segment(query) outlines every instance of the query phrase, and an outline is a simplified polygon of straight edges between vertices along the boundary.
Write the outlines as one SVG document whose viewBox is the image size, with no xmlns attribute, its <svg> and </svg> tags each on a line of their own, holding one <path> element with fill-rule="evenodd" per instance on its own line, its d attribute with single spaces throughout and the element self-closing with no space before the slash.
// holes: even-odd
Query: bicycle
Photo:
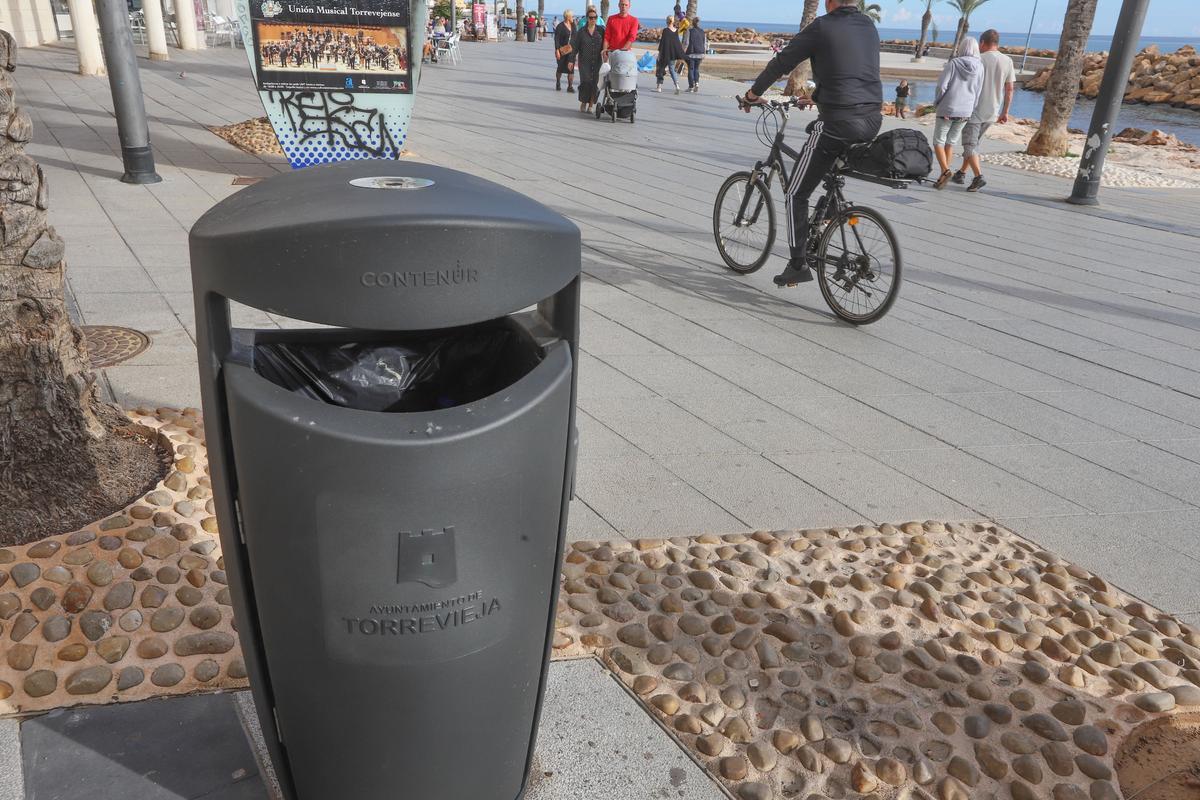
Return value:
<svg viewBox="0 0 1200 800">
<path fill-rule="evenodd" d="M 870 145 L 852 145 L 823 179 L 824 194 L 818 199 L 811 214 L 804 249 L 816 271 L 821 294 L 836 316 L 855 325 L 868 324 L 884 317 L 896 300 L 901 282 L 902 260 L 895 232 L 880 212 L 848 202 L 843 193 L 847 176 L 906 189 L 912 180 L 883 178 L 855 171 L 850 165 Z M 765 101 L 755 130 L 760 141 L 772 148 L 766 160 L 757 162 L 752 170 L 733 173 L 718 191 L 713 216 L 714 235 L 719 253 L 728 268 L 740 274 L 754 273 L 768 260 L 776 237 L 776 219 L 770 188 L 778 174 L 785 187 L 791 174 L 782 156 L 793 158 L 793 171 L 801 154 L 784 142 L 790 109 L 810 106 L 809 101 L 795 98 L 785 101 Z M 774 136 L 769 135 L 772 122 L 777 126 Z M 738 96 L 739 107 L 744 108 L 745 100 Z"/>
</svg>

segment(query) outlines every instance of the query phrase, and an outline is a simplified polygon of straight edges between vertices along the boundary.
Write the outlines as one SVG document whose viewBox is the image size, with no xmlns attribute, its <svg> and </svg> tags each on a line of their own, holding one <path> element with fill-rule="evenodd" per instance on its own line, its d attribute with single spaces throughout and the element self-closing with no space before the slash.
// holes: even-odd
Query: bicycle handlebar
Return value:
<svg viewBox="0 0 1200 800">
<path fill-rule="evenodd" d="M 752 102 L 747 100 L 744 95 L 737 95 L 735 98 L 737 102 L 739 110 L 747 110 L 754 107 L 761 107 L 766 109 L 779 110 L 784 110 L 792 108 L 806 108 L 813 105 L 812 101 L 806 98 L 798 97 L 792 97 L 785 101 L 771 100 L 760 98 L 756 101 Z"/>
</svg>

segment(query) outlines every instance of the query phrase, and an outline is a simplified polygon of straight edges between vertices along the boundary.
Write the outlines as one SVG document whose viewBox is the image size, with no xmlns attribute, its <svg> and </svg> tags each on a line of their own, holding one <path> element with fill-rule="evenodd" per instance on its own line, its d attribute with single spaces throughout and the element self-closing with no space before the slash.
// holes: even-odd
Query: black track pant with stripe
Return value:
<svg viewBox="0 0 1200 800">
<path fill-rule="evenodd" d="M 801 150 L 786 191 L 788 234 L 792 258 L 803 258 L 808 234 L 809 199 L 838 158 L 850 145 L 870 141 L 877 135 L 882 123 L 882 115 L 878 115 L 841 120 L 818 120 L 808 125 L 809 138 Z"/>
</svg>

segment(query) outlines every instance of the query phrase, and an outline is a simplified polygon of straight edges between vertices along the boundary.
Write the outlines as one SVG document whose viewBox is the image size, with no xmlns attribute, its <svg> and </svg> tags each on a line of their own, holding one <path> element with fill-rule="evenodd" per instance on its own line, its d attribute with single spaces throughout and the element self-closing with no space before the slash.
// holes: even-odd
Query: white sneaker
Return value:
<svg viewBox="0 0 1200 800">
<path fill-rule="evenodd" d="M 661 85 L 657 85 L 655 90 L 656 92 L 661 93 L 662 89 Z"/>
<path fill-rule="evenodd" d="M 679 87 L 675 87 L 675 94 L 677 95 L 681 93 L 681 91 Z"/>
</svg>

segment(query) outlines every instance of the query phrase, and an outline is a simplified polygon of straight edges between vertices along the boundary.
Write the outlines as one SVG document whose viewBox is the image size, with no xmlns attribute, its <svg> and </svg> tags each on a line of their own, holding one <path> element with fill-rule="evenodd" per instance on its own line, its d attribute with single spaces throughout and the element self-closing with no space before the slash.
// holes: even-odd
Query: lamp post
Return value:
<svg viewBox="0 0 1200 800">
<path fill-rule="evenodd" d="M 107 65 L 124 166 L 122 182 L 138 184 L 158 183 L 163 179 L 156 173 L 136 55 L 134 49 L 126 2 L 122 0 L 101 0 L 98 4 L 100 33 Z"/>
<path fill-rule="evenodd" d="M 1124 0 L 1101 85 L 1072 193 L 1067 202 L 1078 205 L 1099 205 L 1098 197 L 1105 160 L 1126 90 L 1148 7 L 1149 0 Z"/>
<path fill-rule="evenodd" d="M 1024 73 L 1026 67 L 1033 28 L 1034 26 L 1039 0 L 1034 0 L 1034 5 L 1032 13 L 1023 55 L 1020 72 Z"/>
</svg>

